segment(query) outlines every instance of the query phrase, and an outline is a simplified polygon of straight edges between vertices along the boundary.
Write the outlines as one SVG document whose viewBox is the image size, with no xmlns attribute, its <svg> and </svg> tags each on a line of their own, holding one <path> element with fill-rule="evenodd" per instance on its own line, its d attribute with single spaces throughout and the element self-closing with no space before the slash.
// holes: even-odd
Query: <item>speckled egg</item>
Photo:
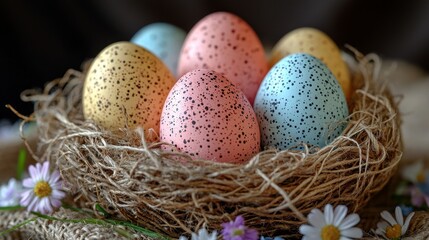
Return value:
<svg viewBox="0 0 429 240">
<path fill-rule="evenodd" d="M 167 23 L 158 22 L 160 23 L 154 23 L 147 25 L 142 28 L 132 37 L 131 42 L 143 47 L 150 51 L 163 61 L 175 75 L 178 63 L 179 54 L 186 36 L 186 32 L 178 27 Z"/>
<path fill-rule="evenodd" d="M 339 82 L 348 102 L 350 102 L 352 88 L 351 87 L 350 72 L 345 62 L 342 58 L 339 48 L 329 36 L 319 30 L 312 28 L 299 28 L 285 35 L 274 47 L 271 54 L 270 63 L 271 67 L 273 65 L 287 55 L 295 53 L 307 53 L 312 55 L 319 59 L 326 64 Z"/>
<path fill-rule="evenodd" d="M 275 147 L 281 150 L 297 147 L 302 150 L 302 142 L 314 146 L 323 147 L 328 144 L 341 134 L 347 124 L 348 110 L 346 100 L 340 86 L 331 71 L 318 59 L 308 54 L 300 53 L 289 55 L 281 60 L 270 70 L 259 88 L 255 101 L 254 107 L 261 130 L 261 139 L 263 147 Z"/>
<path fill-rule="evenodd" d="M 85 79 L 83 90 L 83 111 L 86 119 L 90 119 L 99 125 L 107 129 L 114 130 L 125 127 L 134 128 L 141 125 L 146 131 L 151 128 L 158 132 L 161 112 L 165 100 L 175 81 L 174 77 L 165 65 L 158 58 L 148 51 L 141 47 L 128 42 L 118 42 L 108 46 L 99 53 L 92 63 Z"/>
<path fill-rule="evenodd" d="M 179 58 L 178 75 L 180 76 L 194 69 L 202 68 L 213 70 L 222 74 L 226 77 L 240 89 L 241 89 L 252 105 L 260 83 L 268 70 L 268 63 L 266 59 L 263 47 L 258 37 L 251 27 L 243 20 L 237 16 L 226 12 L 218 12 L 209 15 L 202 19 L 192 28 L 185 41 Z"/>
<path fill-rule="evenodd" d="M 222 75 L 214 71 L 205 69 L 198 69 L 190 72 L 181 77 L 172 89 L 167 98 L 161 116 L 160 136 L 162 141 L 170 143 L 180 150 L 188 153 L 195 159 L 205 159 L 220 162 L 242 163 L 248 161 L 260 150 L 260 133 L 256 117 L 252 107 L 242 92 Z"/>
</svg>

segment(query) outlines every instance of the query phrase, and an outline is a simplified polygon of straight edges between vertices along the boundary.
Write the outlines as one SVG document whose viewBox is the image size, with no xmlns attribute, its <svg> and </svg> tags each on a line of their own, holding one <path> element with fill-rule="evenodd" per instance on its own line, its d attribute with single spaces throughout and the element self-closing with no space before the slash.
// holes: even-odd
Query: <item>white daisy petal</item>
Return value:
<svg viewBox="0 0 429 240">
<path fill-rule="evenodd" d="M 384 233 L 386 229 L 386 228 L 390 226 L 386 221 L 381 221 L 377 223 L 377 229 L 381 229 Z"/>
<path fill-rule="evenodd" d="M 332 205 L 331 204 L 327 204 L 324 209 L 324 213 L 326 224 L 332 224 L 333 222 L 334 217 Z"/>
<path fill-rule="evenodd" d="M 395 209 L 395 216 L 397 223 L 401 226 L 403 226 L 404 222 L 402 211 L 400 207 L 398 205 Z"/>
<path fill-rule="evenodd" d="M 180 236 L 179 239 L 180 240 L 188 240 L 188 238 L 184 236 Z"/>
<path fill-rule="evenodd" d="M 51 203 L 54 208 L 58 208 L 61 207 L 62 203 L 60 200 L 52 198 L 51 201 Z"/>
<path fill-rule="evenodd" d="M 24 187 L 29 188 L 33 188 L 35 184 L 35 183 L 32 178 L 27 178 L 22 181 L 24 182 L 22 182 Z"/>
<path fill-rule="evenodd" d="M 42 210 L 43 209 L 45 208 L 45 205 L 49 204 L 49 199 L 46 197 L 42 198 L 39 198 L 39 207 L 40 205 Z"/>
<path fill-rule="evenodd" d="M 383 229 L 379 228 L 378 227 L 375 231 L 376 234 L 379 235 L 383 235 L 385 232 Z"/>
<path fill-rule="evenodd" d="M 402 228 L 402 235 L 404 235 L 408 229 L 410 222 L 415 213 L 413 212 L 408 215 Z"/>
<path fill-rule="evenodd" d="M 210 240 L 216 240 L 217 239 L 217 235 L 218 235 L 216 230 L 212 232 L 210 236 Z"/>
<path fill-rule="evenodd" d="M 321 228 L 326 225 L 326 222 L 323 213 L 318 209 L 313 209 L 310 213 L 307 218 L 308 218 L 308 222 L 313 226 L 319 228 Z"/>
<path fill-rule="evenodd" d="M 308 225 L 301 225 L 299 228 L 299 232 L 303 235 L 309 236 L 314 235 L 320 235 L 320 228 L 316 228 Z"/>
<path fill-rule="evenodd" d="M 347 229 L 352 227 L 359 223 L 360 219 L 359 215 L 354 213 L 352 214 L 351 214 L 346 217 L 345 218 L 338 227 L 341 230 Z"/>
<path fill-rule="evenodd" d="M 347 211 L 348 211 L 347 207 L 343 205 L 340 205 L 336 207 L 334 211 L 334 216 L 333 225 L 335 226 L 339 226 L 341 222 L 345 217 L 347 215 Z"/>
<path fill-rule="evenodd" d="M 341 236 L 339 240 L 352 240 L 352 239 L 347 237 Z"/>
<path fill-rule="evenodd" d="M 60 173 L 58 171 L 54 171 L 51 176 L 49 180 L 50 185 L 52 183 L 54 183 L 60 181 Z"/>
<path fill-rule="evenodd" d="M 45 161 L 42 166 L 41 173 L 43 180 L 48 181 L 50 176 L 49 171 L 49 162 L 47 161 Z"/>
<path fill-rule="evenodd" d="M 61 180 L 60 182 L 50 183 L 50 185 L 52 188 L 61 189 L 62 189 L 63 185 Z"/>
<path fill-rule="evenodd" d="M 21 193 L 21 205 L 28 205 L 29 202 L 33 196 L 34 192 L 31 190 L 27 190 Z"/>
<path fill-rule="evenodd" d="M 320 240 L 320 236 L 304 236 L 303 235 L 302 240 Z"/>
<path fill-rule="evenodd" d="M 50 199 L 47 197 L 46 197 L 41 200 L 45 200 L 43 205 L 44 213 L 42 214 L 48 214 L 52 212 L 53 212 L 53 210 Z"/>
<path fill-rule="evenodd" d="M 47 206 L 47 214 L 54 212 L 54 211 L 51 199 L 49 199 L 49 203 L 45 206 Z"/>
<path fill-rule="evenodd" d="M 36 211 L 38 204 L 37 206 L 38 200 L 37 202 L 38 198 L 37 197 L 33 197 L 29 203 L 27 208 L 29 212 L 30 211 Z"/>
<path fill-rule="evenodd" d="M 360 228 L 354 227 L 352 228 L 346 229 L 341 231 L 341 235 L 346 237 L 353 238 L 358 238 L 358 239 L 362 238 L 363 234 L 362 230 Z"/>
<path fill-rule="evenodd" d="M 36 167 L 32 165 L 30 165 L 29 168 L 29 174 L 32 180 L 33 179 L 37 179 L 35 178 L 39 175 L 38 174 Z"/>
<path fill-rule="evenodd" d="M 208 238 L 208 234 L 209 235 L 207 230 L 204 228 L 203 228 L 199 230 L 198 233 L 198 234 L 200 238 L 204 238 L 204 239 Z"/>
<path fill-rule="evenodd" d="M 41 177 L 40 176 L 42 172 L 42 164 L 41 163 L 37 163 L 36 166 L 37 173 L 37 177 Z"/>
<path fill-rule="evenodd" d="M 61 199 L 65 197 L 65 193 L 56 189 L 53 189 L 51 196 L 54 198 L 59 199 Z"/>
<path fill-rule="evenodd" d="M 393 217 L 389 212 L 385 211 L 384 211 L 380 214 L 381 216 L 384 220 L 385 220 L 392 226 L 398 223 L 396 221 Z"/>
</svg>

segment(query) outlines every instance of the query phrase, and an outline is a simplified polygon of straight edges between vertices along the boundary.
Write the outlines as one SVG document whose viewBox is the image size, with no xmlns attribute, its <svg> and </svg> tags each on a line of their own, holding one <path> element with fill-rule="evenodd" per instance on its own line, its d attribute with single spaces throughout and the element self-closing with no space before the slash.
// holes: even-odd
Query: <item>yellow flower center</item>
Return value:
<svg viewBox="0 0 429 240">
<path fill-rule="evenodd" d="M 425 181 L 425 174 L 423 170 L 420 170 L 416 177 L 417 182 L 420 183 L 424 183 Z"/>
<path fill-rule="evenodd" d="M 244 233 L 245 232 L 241 229 L 235 229 L 233 232 L 233 236 L 242 236 Z"/>
<path fill-rule="evenodd" d="M 40 181 L 38 182 L 37 182 L 34 188 L 34 192 L 37 197 L 41 198 L 50 196 L 52 192 L 52 189 L 50 185 L 45 181 Z"/>
<path fill-rule="evenodd" d="M 339 240 L 340 238 L 340 232 L 338 228 L 333 225 L 325 225 L 321 230 L 321 239 L 324 240 Z"/>
<path fill-rule="evenodd" d="M 390 239 L 400 239 L 402 231 L 402 229 L 400 225 L 398 224 L 396 224 L 392 226 L 388 226 L 386 229 L 386 237 Z"/>
</svg>

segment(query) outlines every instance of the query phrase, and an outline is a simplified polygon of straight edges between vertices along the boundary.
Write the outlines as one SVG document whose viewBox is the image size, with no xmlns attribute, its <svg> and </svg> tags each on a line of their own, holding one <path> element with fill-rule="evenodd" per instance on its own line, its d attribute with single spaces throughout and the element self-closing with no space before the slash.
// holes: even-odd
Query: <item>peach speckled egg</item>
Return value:
<svg viewBox="0 0 429 240">
<path fill-rule="evenodd" d="M 209 69 L 213 70 L 222 74 L 241 89 L 252 105 L 259 86 L 261 82 L 268 70 L 268 63 L 266 59 L 263 47 L 258 37 L 251 27 L 243 20 L 237 16 L 226 12 L 218 12 L 209 15 L 202 19 L 195 25 L 187 36 L 181 51 L 179 59 L 178 77 L 192 70 L 200 68 Z"/>
<path fill-rule="evenodd" d="M 319 59 L 328 66 L 329 70 L 333 73 L 335 77 L 339 82 L 348 102 L 350 101 L 351 95 L 351 83 L 349 70 L 345 62 L 342 58 L 339 48 L 329 36 L 319 30 L 312 28 L 299 28 L 285 35 L 274 47 L 271 54 L 270 63 L 271 66 L 278 62 L 284 57 L 290 54 L 297 53 L 305 53 L 310 54 Z"/>
<path fill-rule="evenodd" d="M 125 127 L 134 128 L 141 125 L 146 131 L 151 128 L 158 132 L 161 112 L 165 100 L 170 90 L 175 83 L 175 79 L 170 71 L 160 60 L 147 50 L 134 44 L 127 42 L 119 42 L 110 45 L 103 49 L 94 60 L 89 69 L 85 81 L 83 89 L 83 111 L 86 119 L 90 119 L 102 127 L 112 130 Z"/>
<path fill-rule="evenodd" d="M 190 154 L 195 159 L 205 159 L 220 162 L 229 162 L 240 163 L 248 161 L 260 150 L 260 134 L 256 116 L 249 101 L 239 89 L 222 75 L 214 71 L 205 69 L 197 69 L 181 77 L 171 90 L 166 100 L 161 117 L 160 136 L 162 141 L 172 144 L 181 150 Z"/>
</svg>

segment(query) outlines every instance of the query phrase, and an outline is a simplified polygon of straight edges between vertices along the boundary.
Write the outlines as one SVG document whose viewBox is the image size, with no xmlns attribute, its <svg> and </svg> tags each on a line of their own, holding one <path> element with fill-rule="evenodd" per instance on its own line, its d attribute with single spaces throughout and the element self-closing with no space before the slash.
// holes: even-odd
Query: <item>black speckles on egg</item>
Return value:
<svg viewBox="0 0 429 240">
<path fill-rule="evenodd" d="M 339 82 L 346 97 L 347 101 L 349 101 L 351 96 L 351 83 L 349 70 L 346 64 L 342 58 L 340 50 L 331 38 L 320 30 L 312 28 L 299 28 L 292 31 L 286 35 L 277 43 L 273 49 L 271 58 L 270 59 L 270 65 L 273 65 L 287 55 L 295 53 L 307 53 L 313 55 L 327 65 L 330 70 Z"/>
<path fill-rule="evenodd" d="M 263 47 L 256 34 L 248 24 L 238 17 L 230 13 L 222 12 L 218 12 L 209 15 L 202 19 L 193 27 L 184 43 L 181 54 L 179 58 L 178 74 L 180 76 L 192 70 L 200 68 L 212 69 L 224 75 L 241 90 L 252 104 L 258 88 L 264 76 L 268 70 L 268 65 Z"/>
<path fill-rule="evenodd" d="M 88 72 L 83 89 L 83 109 L 85 118 L 93 120 L 102 127 L 112 130 L 125 127 L 134 128 L 138 126 L 142 126 L 147 130 L 151 128 L 158 132 L 159 126 L 159 120 L 164 101 L 175 82 L 174 78 L 165 65 L 156 57 L 146 50 L 136 45 L 126 42 L 119 42 L 111 45 L 102 50 L 94 60 Z"/>
<path fill-rule="evenodd" d="M 260 143 L 260 135 L 257 120 L 251 105 L 241 91 L 220 74 L 206 69 L 199 69 L 190 72 L 180 78 L 167 97 L 161 116 L 160 139 L 171 144 L 182 150 L 191 154 L 196 158 L 201 158 L 221 162 L 244 162 L 248 160 L 259 151 Z"/>
<path fill-rule="evenodd" d="M 341 134 L 346 125 L 345 121 L 348 115 L 348 110 L 346 101 L 340 86 L 333 75 L 321 61 L 311 55 L 305 54 L 292 54 L 278 62 L 269 72 L 263 81 L 256 97 L 254 107 L 261 130 L 262 145 L 266 147 L 273 146 L 279 149 L 287 149 L 302 143 L 323 147 Z"/>
</svg>

